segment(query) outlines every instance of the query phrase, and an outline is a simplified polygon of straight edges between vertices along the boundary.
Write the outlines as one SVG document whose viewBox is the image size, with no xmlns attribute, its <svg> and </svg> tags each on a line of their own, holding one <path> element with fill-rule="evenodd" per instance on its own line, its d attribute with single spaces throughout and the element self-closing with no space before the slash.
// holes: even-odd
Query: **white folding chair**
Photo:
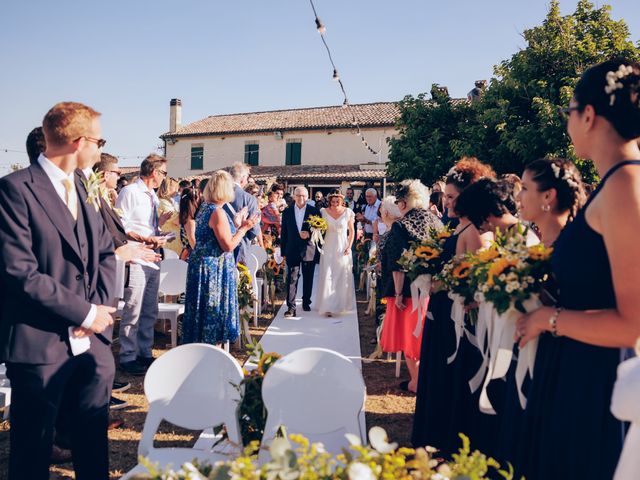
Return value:
<svg viewBox="0 0 640 480">
<path fill-rule="evenodd" d="M 257 276 L 257 272 L 259 268 L 259 264 L 258 260 L 254 254 L 247 252 L 245 259 L 247 264 L 246 266 L 249 270 L 252 280 L 252 287 L 254 296 L 253 307 L 253 311 L 254 327 L 258 327 L 258 319 L 259 307 L 260 303 L 258 298 L 259 296 L 258 292 L 259 284 Z"/>
<path fill-rule="evenodd" d="M 249 246 L 248 253 L 253 254 L 258 261 L 258 270 L 261 270 L 264 265 L 267 261 L 268 257 L 266 250 L 262 247 L 256 244 Z M 257 286 L 257 291 L 255 292 L 257 300 L 258 308 L 258 315 L 262 314 L 262 304 L 265 296 L 264 291 L 265 285 L 264 278 L 256 278 Z"/>
<path fill-rule="evenodd" d="M 159 291 L 164 295 L 180 295 L 185 292 L 188 263 L 179 259 L 165 259 L 160 264 L 160 282 Z M 185 304 L 160 302 L 158 305 L 158 319 L 170 320 L 171 324 L 171 343 L 172 347 L 176 347 L 177 343 L 177 325 L 178 317 L 184 314 Z"/>
<path fill-rule="evenodd" d="M 237 415 L 240 393 L 233 385 L 239 385 L 243 378 L 241 367 L 230 354 L 219 348 L 204 344 L 187 344 L 168 351 L 160 357 L 149 367 L 144 382 L 144 388 L 149 407 L 138 449 L 138 455 L 146 457 L 154 463 L 158 462 L 162 468 L 172 465 L 173 470 L 179 469 L 181 465 L 196 458 L 200 461 L 214 462 L 220 460 L 230 460 L 239 454 L 227 443 L 213 447 L 218 438 L 210 438 L 208 442 L 200 442 L 193 448 L 154 448 L 153 440 L 161 421 L 165 420 L 177 426 L 191 430 L 207 430 L 224 423 L 230 441 L 238 445 L 242 445 Z M 128 479 L 147 471 L 142 465 L 138 465 L 121 478 Z"/>
<path fill-rule="evenodd" d="M 275 436 L 280 426 L 284 426 L 288 433 L 299 433 L 305 435 L 312 442 L 322 442 L 328 452 L 337 453 L 349 445 L 343 434 L 350 433 L 356 435 L 366 444 L 365 432 L 361 428 L 359 417 L 363 409 L 366 396 L 364 382 L 360 369 L 346 357 L 334 351 L 321 348 L 304 348 L 295 351 L 279 359 L 268 371 L 263 380 L 262 393 L 265 407 L 268 413 L 262 445 L 269 445 Z M 263 461 L 266 453 L 261 453 Z"/>
<path fill-rule="evenodd" d="M 170 259 L 179 259 L 179 255 L 173 250 L 169 248 L 164 248 L 164 258 L 165 260 Z"/>
</svg>

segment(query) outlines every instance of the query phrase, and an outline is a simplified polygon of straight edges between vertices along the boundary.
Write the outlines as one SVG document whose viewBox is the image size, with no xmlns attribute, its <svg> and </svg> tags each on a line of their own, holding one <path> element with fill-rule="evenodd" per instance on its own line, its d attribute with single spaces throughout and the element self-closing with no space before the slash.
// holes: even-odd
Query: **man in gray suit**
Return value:
<svg viewBox="0 0 640 480">
<path fill-rule="evenodd" d="M 256 214 L 260 214 L 256 198 L 252 195 L 244 191 L 244 187 L 247 185 L 250 174 L 250 170 L 248 166 L 240 162 L 236 162 L 231 167 L 229 171 L 234 181 L 234 188 L 235 198 L 229 205 L 234 209 L 231 213 L 234 217 L 238 214 L 250 218 Z M 251 243 L 260 233 L 260 221 L 252 229 L 247 232 L 239 245 L 234 252 L 236 261 L 245 264 L 245 257 L 247 248 Z"/>
</svg>

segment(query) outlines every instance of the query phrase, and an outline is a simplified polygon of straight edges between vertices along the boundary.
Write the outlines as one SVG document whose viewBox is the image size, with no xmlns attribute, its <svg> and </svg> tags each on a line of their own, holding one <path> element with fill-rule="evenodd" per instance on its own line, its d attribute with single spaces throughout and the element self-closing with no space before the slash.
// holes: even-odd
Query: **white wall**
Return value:
<svg viewBox="0 0 640 480">
<path fill-rule="evenodd" d="M 259 144 L 259 166 L 285 166 L 286 144 L 288 139 L 300 139 L 302 144 L 301 151 L 301 165 L 337 165 L 346 164 L 353 165 L 379 161 L 384 164 L 388 159 L 389 148 L 386 139 L 398 133 L 392 128 L 363 129 L 365 139 L 374 150 L 381 152 L 380 156 L 371 154 L 363 145 L 360 138 L 351 129 L 307 132 L 283 132 L 282 139 L 277 139 L 273 133 L 259 134 L 177 138 L 176 144 L 167 143 L 168 172 L 171 177 L 187 177 L 229 166 L 236 161 L 244 161 L 245 142 L 251 141 Z M 192 145 L 204 145 L 204 160 L 203 170 L 191 170 L 191 149 Z"/>
</svg>

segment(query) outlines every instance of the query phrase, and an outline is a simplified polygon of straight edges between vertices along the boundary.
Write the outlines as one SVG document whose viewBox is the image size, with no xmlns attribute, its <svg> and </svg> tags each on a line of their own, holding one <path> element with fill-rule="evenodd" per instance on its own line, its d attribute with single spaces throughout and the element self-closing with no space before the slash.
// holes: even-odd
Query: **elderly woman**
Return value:
<svg viewBox="0 0 640 480">
<path fill-rule="evenodd" d="M 182 343 L 201 343 L 220 344 L 227 341 L 236 341 L 240 331 L 237 292 L 237 275 L 233 252 L 244 236 L 259 220 L 258 215 L 245 219 L 237 229 L 223 208 L 224 204 L 234 199 L 234 185 L 231 176 L 225 171 L 219 170 L 212 175 L 203 192 L 204 202 L 197 213 L 195 229 L 195 247 L 189 257 Z"/>
<path fill-rule="evenodd" d="M 429 210 L 429 191 L 419 180 L 404 180 L 396 191 L 396 204 L 403 217 L 394 223 L 386 239 L 380 256 L 382 267 L 387 274 L 382 277 L 389 277 L 388 272 L 393 275 L 385 281 L 382 295 L 388 302 L 380 341 L 383 351 L 388 352 L 403 351 L 411 380 L 401 383 L 400 389 L 416 392 L 421 342 L 422 336 L 416 338 L 413 333 L 417 322 L 422 322 L 423 318 L 418 318 L 418 309 L 413 310 L 409 283 L 405 278 L 405 274 L 398 263 L 404 249 L 409 248 L 409 242 L 420 242 L 428 238 L 430 227 L 441 228 L 443 223 Z"/>
</svg>

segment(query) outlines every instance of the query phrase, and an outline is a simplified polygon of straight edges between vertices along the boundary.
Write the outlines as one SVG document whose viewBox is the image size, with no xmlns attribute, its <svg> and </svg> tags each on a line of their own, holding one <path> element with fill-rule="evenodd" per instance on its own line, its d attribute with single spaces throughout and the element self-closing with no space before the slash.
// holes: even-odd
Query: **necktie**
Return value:
<svg viewBox="0 0 640 480">
<path fill-rule="evenodd" d="M 78 207 L 77 202 L 77 196 L 74 184 L 72 180 L 66 177 L 62 182 L 64 186 L 65 190 L 65 202 L 74 220 L 77 220 L 77 211 Z"/>
</svg>

